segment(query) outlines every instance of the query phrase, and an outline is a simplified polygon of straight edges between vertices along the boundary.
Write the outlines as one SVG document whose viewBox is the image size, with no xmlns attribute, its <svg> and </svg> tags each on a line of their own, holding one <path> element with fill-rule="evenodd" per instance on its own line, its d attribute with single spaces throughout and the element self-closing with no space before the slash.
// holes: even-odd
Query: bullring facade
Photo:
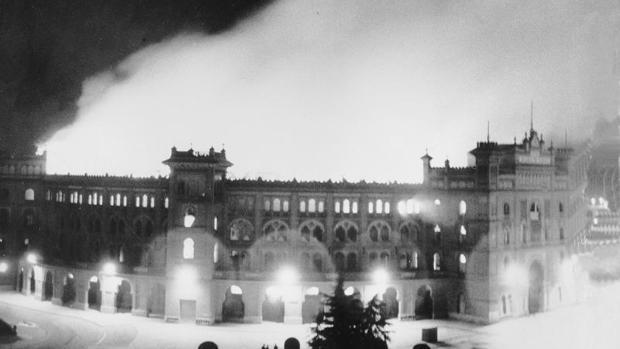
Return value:
<svg viewBox="0 0 620 349">
<path fill-rule="evenodd" d="M 17 260 L 0 280 L 40 299 L 76 307 L 165 318 L 169 321 L 194 321 L 205 324 L 222 321 L 253 322 L 311 322 L 320 307 L 320 292 L 330 292 L 338 275 L 343 275 L 348 291 L 367 301 L 377 293 L 385 302 L 389 317 L 407 318 L 454 317 L 485 322 L 547 310 L 576 299 L 579 291 L 568 267 L 573 244 L 585 226 L 585 202 L 583 194 L 586 183 L 587 158 L 582 152 L 548 146 L 533 128 L 520 143 L 481 142 L 470 152 L 471 164 L 463 168 L 452 168 L 447 160 L 442 167 L 433 167 L 428 153 L 422 157 L 424 180 L 421 184 L 275 181 L 226 178 L 229 162 L 224 151 L 204 153 L 173 149 L 165 163 L 171 168 L 169 177 L 145 178 L 103 176 L 51 175 L 45 173 L 45 155 L 5 155 L 0 162 L 0 247 L 7 260 Z"/>
</svg>

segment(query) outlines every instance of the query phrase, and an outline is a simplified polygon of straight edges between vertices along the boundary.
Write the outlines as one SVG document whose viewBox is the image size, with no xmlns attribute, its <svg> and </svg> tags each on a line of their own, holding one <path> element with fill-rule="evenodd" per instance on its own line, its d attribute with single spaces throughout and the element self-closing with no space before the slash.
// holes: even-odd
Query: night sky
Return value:
<svg viewBox="0 0 620 349">
<path fill-rule="evenodd" d="M 466 165 L 467 151 L 486 138 L 488 121 L 492 140 L 502 142 L 520 141 L 530 122 L 530 103 L 534 102 L 534 124 L 546 140 L 563 145 L 565 132 L 573 145 L 588 138 L 595 119 L 617 117 L 620 73 L 620 4 L 619 0 L 489 1 L 316 0 L 244 1 L 0 1 L 1 30 L 0 35 L 1 146 L 22 149 L 33 143 L 48 151 L 48 172 L 97 173 L 147 175 L 166 174 L 160 161 L 168 156 L 170 147 L 205 149 L 225 147 L 232 163 L 231 177 L 399 181 L 418 181 L 421 175 L 420 157 L 427 148 L 438 166 L 448 157 L 454 166 Z"/>
</svg>

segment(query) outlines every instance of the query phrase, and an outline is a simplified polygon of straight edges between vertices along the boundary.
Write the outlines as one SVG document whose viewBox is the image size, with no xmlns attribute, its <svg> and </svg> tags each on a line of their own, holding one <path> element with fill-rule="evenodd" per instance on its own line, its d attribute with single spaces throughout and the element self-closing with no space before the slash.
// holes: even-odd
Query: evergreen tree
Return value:
<svg viewBox="0 0 620 349">
<path fill-rule="evenodd" d="M 324 311 L 317 316 L 316 325 L 313 329 L 314 337 L 308 342 L 312 349 L 336 349 L 353 348 L 368 349 L 385 348 L 389 339 L 388 332 L 386 328 L 389 324 L 381 310 L 383 304 L 376 296 L 371 300 L 366 308 L 360 300 L 353 295 L 345 296 L 343 278 L 339 279 L 332 296 L 323 295 Z"/>
</svg>

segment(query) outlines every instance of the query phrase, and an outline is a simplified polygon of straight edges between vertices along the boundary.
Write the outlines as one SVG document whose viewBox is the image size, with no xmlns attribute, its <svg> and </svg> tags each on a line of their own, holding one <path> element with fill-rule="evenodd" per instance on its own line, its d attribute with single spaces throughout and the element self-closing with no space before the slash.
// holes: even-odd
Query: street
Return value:
<svg viewBox="0 0 620 349">
<path fill-rule="evenodd" d="M 257 324 L 219 324 L 212 326 L 197 326 L 193 324 L 171 324 L 159 319 L 152 319 L 124 314 L 105 314 L 91 310 L 86 311 L 57 306 L 9 291 L 1 291 L 0 296 L 0 317 L 11 324 L 16 324 L 20 339 L 13 343 L 1 343 L 0 348 L 155 348 L 184 349 L 197 348 L 200 343 L 207 340 L 214 341 L 221 348 L 258 349 L 264 344 L 281 348 L 285 339 L 291 336 L 298 338 L 303 346 L 310 336 L 310 326 L 269 323 Z M 589 302 L 527 317 L 510 319 L 488 326 L 479 326 L 465 322 L 437 320 L 411 321 L 392 321 L 390 348 L 409 349 L 419 341 L 421 328 L 435 326 L 439 328 L 439 347 L 472 348 L 614 348 L 620 347 L 620 332 L 616 329 L 620 320 L 620 287 L 613 285 L 595 290 Z"/>
</svg>

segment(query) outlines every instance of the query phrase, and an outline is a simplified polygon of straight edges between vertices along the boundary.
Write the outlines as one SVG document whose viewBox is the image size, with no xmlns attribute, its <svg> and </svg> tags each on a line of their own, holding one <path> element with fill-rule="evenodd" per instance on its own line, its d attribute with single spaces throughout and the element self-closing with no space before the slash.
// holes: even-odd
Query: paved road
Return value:
<svg viewBox="0 0 620 349">
<path fill-rule="evenodd" d="M 15 293 L 5 291 L 0 293 L 0 317 L 12 324 L 17 324 L 20 341 L 0 344 L 0 348 L 134 348 L 195 349 L 201 341 L 211 340 L 217 343 L 220 348 L 257 349 L 263 344 L 277 344 L 281 348 L 285 339 L 293 335 L 303 343 L 310 337 L 310 328 L 306 325 L 290 325 L 269 323 L 248 325 L 232 324 L 209 326 L 198 326 L 191 324 L 169 324 L 161 320 L 132 316 L 128 314 L 103 314 L 99 312 L 78 310 L 57 306 Z M 468 349 L 499 348 L 504 349 L 519 348 L 620 348 L 620 286 L 614 286 L 602 291 L 588 303 L 533 316 L 504 321 L 490 326 L 480 326 L 454 321 L 393 321 L 391 349 L 409 349 L 418 341 L 421 327 L 438 326 L 441 343 L 438 347 L 464 348 Z"/>
</svg>

